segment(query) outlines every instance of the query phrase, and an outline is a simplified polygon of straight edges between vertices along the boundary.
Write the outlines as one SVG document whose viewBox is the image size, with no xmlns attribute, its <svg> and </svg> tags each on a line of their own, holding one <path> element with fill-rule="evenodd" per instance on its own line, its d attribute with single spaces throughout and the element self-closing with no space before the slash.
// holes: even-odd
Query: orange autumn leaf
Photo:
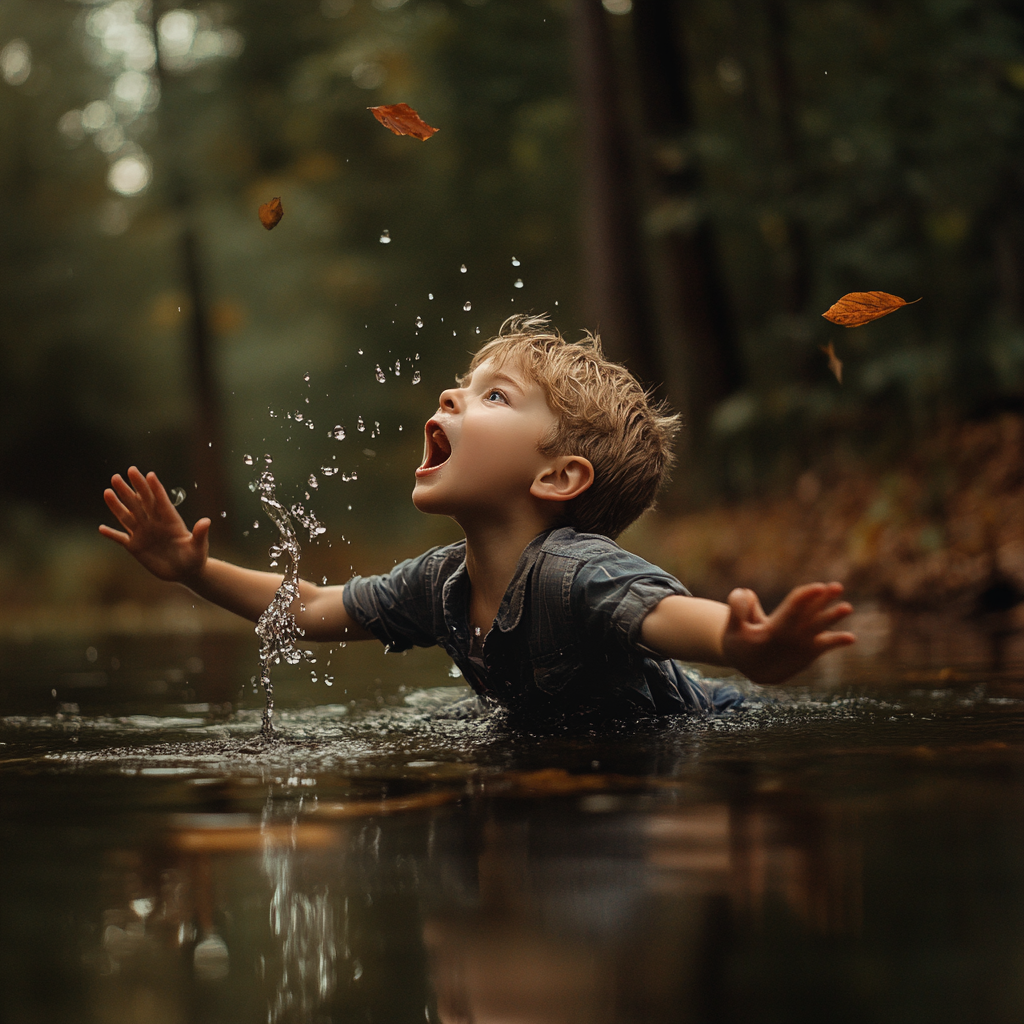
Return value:
<svg viewBox="0 0 1024 1024">
<path fill-rule="evenodd" d="M 861 325 L 891 313 L 901 307 L 921 301 L 921 298 L 909 302 L 895 295 L 878 291 L 848 293 L 831 306 L 822 316 L 826 319 L 841 326 L 852 327 Z"/>
<path fill-rule="evenodd" d="M 422 121 L 415 110 L 405 103 L 367 107 L 378 121 L 396 135 L 408 135 L 425 141 L 439 130 Z"/>
<path fill-rule="evenodd" d="M 273 229 L 283 217 L 283 209 L 280 197 L 274 197 L 269 201 L 261 205 L 258 212 L 260 221 L 267 230 Z"/>
<path fill-rule="evenodd" d="M 827 346 L 819 346 L 820 350 L 827 355 L 829 368 L 841 385 L 842 377 L 843 364 L 834 351 L 833 343 L 830 341 Z"/>
</svg>

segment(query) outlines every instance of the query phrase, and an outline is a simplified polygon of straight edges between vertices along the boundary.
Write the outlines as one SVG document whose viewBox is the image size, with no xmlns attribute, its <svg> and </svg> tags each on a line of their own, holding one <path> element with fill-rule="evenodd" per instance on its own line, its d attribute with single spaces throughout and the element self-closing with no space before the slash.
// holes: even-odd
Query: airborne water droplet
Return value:
<svg viewBox="0 0 1024 1024">
<path fill-rule="evenodd" d="M 365 424 L 363 419 L 360 415 L 357 419 L 357 431 L 361 432 L 365 431 Z"/>
<path fill-rule="evenodd" d="M 419 370 L 415 370 L 413 374 L 412 379 L 412 384 L 418 384 L 421 380 L 421 375 Z"/>
<path fill-rule="evenodd" d="M 417 316 L 414 321 L 416 328 L 422 328 L 424 325 L 423 317 Z"/>
<path fill-rule="evenodd" d="M 524 287 L 523 279 L 519 278 L 514 282 L 514 287 L 520 289 Z"/>
<path fill-rule="evenodd" d="M 318 482 L 316 476 L 311 473 L 308 479 L 308 484 L 310 488 L 314 489 L 318 489 Z"/>
<path fill-rule="evenodd" d="M 395 364 L 394 371 L 396 376 L 399 376 L 401 371 L 401 359 L 397 359 Z"/>
<path fill-rule="evenodd" d="M 377 381 L 382 384 L 386 382 L 386 377 L 384 373 L 379 364 L 377 364 L 375 370 L 375 376 Z"/>
<path fill-rule="evenodd" d="M 303 375 L 303 380 L 308 383 L 310 380 L 310 374 L 311 373 L 307 372 Z"/>
<path fill-rule="evenodd" d="M 294 415 L 294 420 L 297 422 L 302 422 L 304 419 L 304 415 L 300 412 L 296 412 Z"/>
<path fill-rule="evenodd" d="M 381 244 L 389 244 L 391 241 L 390 235 L 388 229 L 383 229 L 379 240 Z"/>
<path fill-rule="evenodd" d="M 180 487 L 175 487 L 170 490 L 169 495 L 174 506 L 176 507 L 182 504 L 186 497 L 186 491 Z"/>
<path fill-rule="evenodd" d="M 428 293 L 428 299 L 432 301 L 434 298 L 434 297 L 433 293 Z"/>
<path fill-rule="evenodd" d="M 464 274 L 467 273 L 467 266 L 463 263 L 460 267 L 460 272 Z"/>
<path fill-rule="evenodd" d="M 330 436 L 339 441 L 344 440 L 346 435 L 344 428 L 340 425 L 336 425 L 330 433 Z"/>
<path fill-rule="evenodd" d="M 357 349 L 357 354 L 361 356 L 362 354 L 363 356 L 363 350 L 360 348 Z"/>
<path fill-rule="evenodd" d="M 520 266 L 520 262 L 517 257 L 513 257 L 511 261 L 512 265 L 516 267 Z"/>
<path fill-rule="evenodd" d="M 472 308 L 471 301 L 467 300 L 463 306 L 463 310 L 469 312 Z"/>
<path fill-rule="evenodd" d="M 253 465 L 253 457 L 246 453 L 243 457 L 243 463 L 249 466 Z"/>
<path fill-rule="evenodd" d="M 337 467 L 329 466 L 326 465 L 321 467 L 321 472 L 324 476 L 329 477 L 336 475 L 339 471 Z"/>
</svg>

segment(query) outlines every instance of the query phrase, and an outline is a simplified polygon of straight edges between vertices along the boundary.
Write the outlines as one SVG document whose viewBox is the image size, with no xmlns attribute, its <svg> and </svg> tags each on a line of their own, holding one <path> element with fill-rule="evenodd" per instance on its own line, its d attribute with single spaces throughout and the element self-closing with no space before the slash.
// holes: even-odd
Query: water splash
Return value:
<svg viewBox="0 0 1024 1024">
<path fill-rule="evenodd" d="M 274 707 L 271 668 L 283 660 L 289 664 L 297 664 L 300 660 L 312 658 L 312 652 L 296 646 L 305 635 L 290 609 L 299 596 L 299 575 L 300 547 L 292 521 L 292 515 L 309 531 L 310 540 L 326 532 L 313 513 L 296 504 L 291 507 L 290 514 L 276 497 L 275 478 L 268 468 L 260 474 L 257 486 L 263 509 L 279 531 L 280 541 L 269 548 L 273 562 L 286 554 L 288 559 L 283 579 L 270 604 L 258 620 L 255 631 L 260 641 L 260 680 L 266 700 L 262 718 L 261 735 L 266 742 L 274 737 L 273 715 Z"/>
<path fill-rule="evenodd" d="M 415 370 L 412 376 L 412 384 L 416 384 L 420 383 L 421 379 L 421 374 L 419 370 Z"/>
<path fill-rule="evenodd" d="M 253 457 L 249 454 L 245 454 L 243 457 L 243 463 L 248 466 L 253 465 Z"/>
<path fill-rule="evenodd" d="M 346 436 L 346 433 L 344 427 L 340 425 L 336 425 L 330 433 L 330 436 L 339 441 L 344 440 Z"/>
<path fill-rule="evenodd" d="M 175 487 L 168 492 L 172 502 L 175 507 L 180 506 L 186 498 L 186 491 L 180 487 Z"/>
<path fill-rule="evenodd" d="M 382 384 L 386 382 L 386 377 L 384 372 L 378 363 L 375 368 L 375 376 L 377 381 Z"/>
<path fill-rule="evenodd" d="M 397 359 L 395 363 L 394 370 L 395 375 L 399 377 L 401 370 L 401 360 Z"/>
<path fill-rule="evenodd" d="M 357 429 L 360 433 L 365 431 L 365 424 L 363 419 L 360 415 L 357 418 Z"/>
<path fill-rule="evenodd" d="M 421 328 L 424 326 L 424 322 L 421 316 L 417 316 L 414 321 L 416 328 Z"/>
</svg>

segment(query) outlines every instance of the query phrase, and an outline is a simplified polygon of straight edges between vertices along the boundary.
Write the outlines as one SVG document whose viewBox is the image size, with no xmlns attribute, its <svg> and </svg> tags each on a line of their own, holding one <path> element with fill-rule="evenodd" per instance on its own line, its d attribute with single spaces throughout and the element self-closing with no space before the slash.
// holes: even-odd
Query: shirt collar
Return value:
<svg viewBox="0 0 1024 1024">
<path fill-rule="evenodd" d="M 552 531 L 547 529 L 536 537 L 526 546 L 520 557 L 499 609 L 495 624 L 500 632 L 509 632 L 518 626 L 522 616 L 528 580 L 544 542 Z M 468 612 L 469 580 L 464 556 L 462 561 L 445 582 L 442 589 L 442 602 L 446 626 L 451 633 L 468 638 Z"/>
</svg>

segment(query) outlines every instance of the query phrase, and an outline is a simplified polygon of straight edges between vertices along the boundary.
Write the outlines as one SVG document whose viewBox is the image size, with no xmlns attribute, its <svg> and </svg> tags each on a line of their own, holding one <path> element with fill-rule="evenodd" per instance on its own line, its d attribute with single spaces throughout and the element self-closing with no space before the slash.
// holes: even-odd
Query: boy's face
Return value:
<svg viewBox="0 0 1024 1024">
<path fill-rule="evenodd" d="M 531 502 L 530 487 L 551 459 L 539 453 L 538 446 L 558 421 L 548 404 L 543 389 L 510 363 L 498 368 L 490 358 L 477 367 L 461 386 L 441 393 L 438 412 L 427 422 L 424 461 L 417 471 L 412 501 L 420 511 L 451 516 L 461 523 L 481 514 L 499 522 L 515 509 Z"/>
</svg>

